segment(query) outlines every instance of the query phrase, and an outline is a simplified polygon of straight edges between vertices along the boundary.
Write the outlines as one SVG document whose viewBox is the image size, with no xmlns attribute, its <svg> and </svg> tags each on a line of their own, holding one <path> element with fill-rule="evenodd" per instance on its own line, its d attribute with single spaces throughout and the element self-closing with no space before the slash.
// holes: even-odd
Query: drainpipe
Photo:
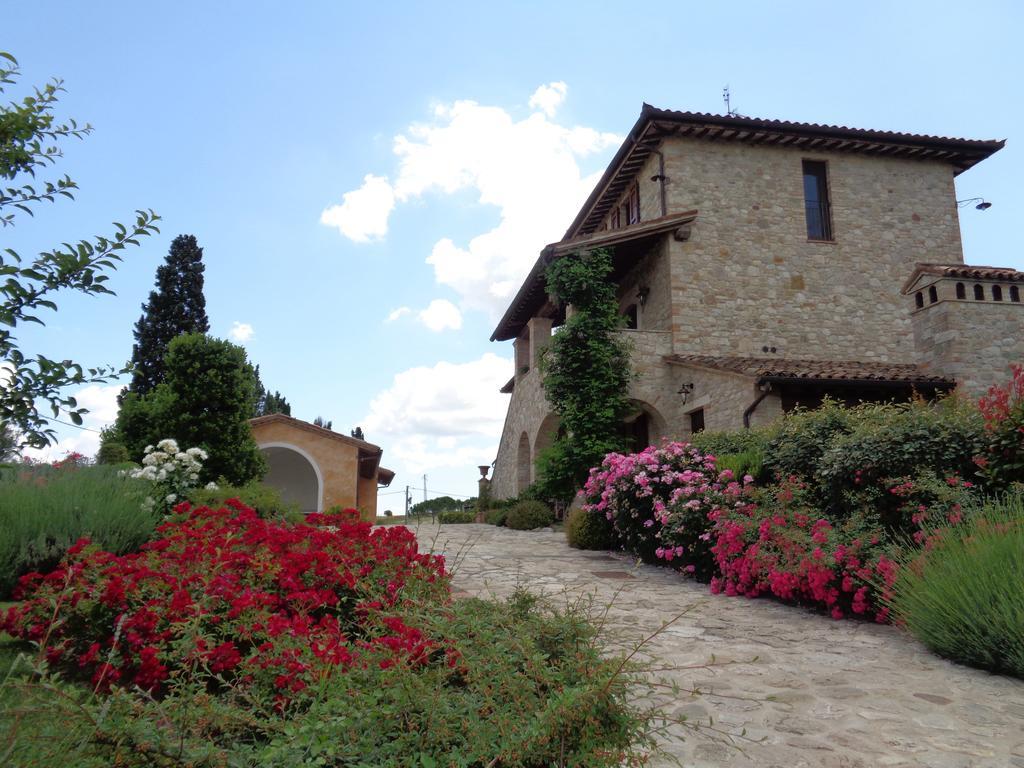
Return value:
<svg viewBox="0 0 1024 768">
<path fill-rule="evenodd" d="M 743 425 L 744 429 L 749 429 L 752 415 L 758 406 L 772 391 L 772 386 L 771 382 L 761 381 L 758 386 L 761 391 L 757 398 L 746 408 L 743 414 Z"/>
<path fill-rule="evenodd" d="M 665 183 L 667 179 L 665 172 L 665 162 L 663 153 L 659 149 L 651 148 L 651 152 L 657 155 L 659 159 L 659 169 L 657 174 L 650 179 L 653 181 L 658 181 L 660 184 L 660 193 L 661 217 L 667 216 L 667 200 Z"/>
</svg>

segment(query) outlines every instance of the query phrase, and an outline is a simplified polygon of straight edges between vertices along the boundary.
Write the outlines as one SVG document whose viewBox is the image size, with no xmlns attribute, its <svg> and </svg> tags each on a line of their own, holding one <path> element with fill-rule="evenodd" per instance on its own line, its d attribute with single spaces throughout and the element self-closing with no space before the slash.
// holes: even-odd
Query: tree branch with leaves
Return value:
<svg viewBox="0 0 1024 768">
<path fill-rule="evenodd" d="M 111 366 L 87 368 L 71 360 L 56 360 L 23 351 L 14 332 L 24 323 L 44 324 L 39 313 L 57 311 L 56 294 L 69 291 L 88 295 L 113 294 L 106 284 L 128 245 L 138 246 L 140 238 L 157 232 L 158 217 L 152 210 L 138 210 L 131 225 L 113 224 L 113 232 L 63 244 L 29 259 L 10 248 L 0 248 L 0 421 L 15 426 L 25 444 L 41 448 L 56 438 L 50 419 L 40 408 L 48 408 L 55 419 L 63 410 L 73 423 L 80 424 L 86 409 L 79 407 L 74 397 L 63 391 L 70 386 L 105 382 L 128 370 Z M 72 197 L 78 185 L 67 175 L 51 180 L 36 180 L 37 173 L 50 168 L 62 157 L 61 140 L 82 139 L 93 131 L 90 125 L 80 126 L 73 120 L 57 122 L 53 110 L 65 88 L 57 78 L 19 100 L 0 105 L 0 184 L 0 228 L 14 227 L 17 214 L 34 215 L 32 206 Z M 20 69 L 16 58 L 0 50 L 0 95 L 19 80 Z"/>
</svg>

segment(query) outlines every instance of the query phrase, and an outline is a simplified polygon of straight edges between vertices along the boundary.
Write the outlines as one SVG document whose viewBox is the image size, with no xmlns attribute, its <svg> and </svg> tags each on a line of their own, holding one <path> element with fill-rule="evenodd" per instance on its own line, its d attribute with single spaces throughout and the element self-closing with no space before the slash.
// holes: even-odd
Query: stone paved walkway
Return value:
<svg viewBox="0 0 1024 768">
<path fill-rule="evenodd" d="M 483 525 L 422 525 L 417 529 L 422 549 L 446 554 L 455 570 L 454 589 L 474 595 L 507 595 L 519 583 L 547 593 L 593 594 L 602 606 L 621 590 L 610 613 L 611 623 L 628 638 L 642 638 L 685 609 L 692 610 L 652 643 L 653 654 L 673 666 L 700 664 L 713 654 L 719 662 L 744 662 L 708 670 L 672 672 L 682 687 L 705 691 L 699 698 L 682 695 L 676 713 L 740 732 L 761 742 L 736 741 L 742 751 L 697 733 L 668 748 L 686 766 L 756 766 L 760 768 L 870 768 L 878 766 L 945 768 L 1024 767 L 1024 683 L 945 662 L 893 627 L 837 620 L 773 602 L 711 595 L 706 586 L 687 581 L 664 568 L 637 566 L 622 554 L 585 552 L 569 549 L 561 532 L 520 532 Z"/>
</svg>

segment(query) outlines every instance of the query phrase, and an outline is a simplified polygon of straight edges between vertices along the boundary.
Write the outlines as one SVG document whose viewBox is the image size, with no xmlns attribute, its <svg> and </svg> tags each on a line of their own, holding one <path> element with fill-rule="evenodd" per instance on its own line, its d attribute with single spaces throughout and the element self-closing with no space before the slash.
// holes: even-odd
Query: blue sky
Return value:
<svg viewBox="0 0 1024 768">
<path fill-rule="evenodd" d="M 59 75 L 68 89 L 59 113 L 93 123 L 95 134 L 68 146 L 61 167 L 82 186 L 76 202 L 58 204 L 4 232 L 4 244 L 28 254 L 98 232 L 142 206 L 162 215 L 162 233 L 131 253 L 111 281 L 118 297 L 66 297 L 45 329 L 22 332 L 25 348 L 88 363 L 119 363 L 130 357 L 133 325 L 172 237 L 191 232 L 205 249 L 207 305 L 214 335 L 240 339 L 268 385 L 287 395 L 298 418 L 327 417 L 338 430 L 361 424 L 398 474 L 394 489 L 420 485 L 425 472 L 430 490 L 475 494 L 476 465 L 493 461 L 506 401 L 494 391 L 511 373 L 511 345 L 487 342 L 497 316 L 545 242 L 558 239 L 645 101 L 664 108 L 722 112 L 721 87 L 731 85 L 734 109 L 751 116 L 975 138 L 1007 138 L 1007 148 L 958 179 L 958 197 L 984 196 L 995 204 L 987 212 L 960 211 L 967 262 L 1024 267 L 1018 219 L 1024 207 L 1024 107 L 1019 103 L 1024 12 L 1013 2 L 741 3 L 602 3 L 217 3 L 5 3 L 1 47 L 19 57 L 26 85 Z M 86 391 L 94 428 L 112 417 L 111 388 Z M 57 453 L 77 446 L 90 452 L 96 435 L 63 427 Z M 400 509 L 400 493 L 381 501 Z"/>
</svg>

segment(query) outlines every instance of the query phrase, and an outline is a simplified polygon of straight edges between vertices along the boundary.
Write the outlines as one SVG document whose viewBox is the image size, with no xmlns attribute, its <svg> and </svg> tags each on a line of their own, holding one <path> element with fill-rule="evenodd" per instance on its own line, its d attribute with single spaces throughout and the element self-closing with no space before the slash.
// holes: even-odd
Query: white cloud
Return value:
<svg viewBox="0 0 1024 768">
<path fill-rule="evenodd" d="M 364 178 L 362 187 L 344 194 L 342 204 L 330 206 L 321 213 L 320 220 L 322 224 L 335 227 L 346 237 L 356 242 L 366 242 L 386 235 L 388 227 L 388 218 L 395 205 L 395 192 L 386 178 L 367 174 Z"/>
<path fill-rule="evenodd" d="M 229 332 L 231 338 L 241 343 L 243 343 L 251 339 L 254 334 L 254 330 L 251 324 L 234 321 L 233 325 Z"/>
<path fill-rule="evenodd" d="M 420 322 L 432 331 L 438 332 L 448 329 L 457 330 L 462 327 L 462 316 L 460 310 L 449 301 L 442 299 L 436 299 L 431 301 L 427 308 L 419 312 L 417 317 Z"/>
<path fill-rule="evenodd" d="M 409 478 L 444 467 L 465 468 L 473 476 L 477 465 L 491 462 L 495 457 L 508 399 L 498 391 L 511 375 L 512 361 L 488 352 L 478 360 L 460 364 L 442 361 L 431 367 L 416 367 L 397 374 L 389 388 L 381 392 L 371 401 L 369 413 L 361 422 L 367 435 L 385 450 L 384 464 Z"/>
<path fill-rule="evenodd" d="M 357 241 L 368 232 L 382 236 L 387 230 L 387 216 L 395 205 L 436 193 L 447 195 L 471 188 L 481 204 L 498 208 L 500 219 L 496 227 L 460 242 L 449 236 L 436 241 L 426 259 L 433 268 L 436 282 L 456 290 L 462 310 L 483 310 L 495 318 L 502 312 L 546 243 L 558 240 L 596 182 L 600 172 L 584 176 L 578 161 L 620 143 L 621 137 L 587 127 L 559 125 L 550 118 L 568 92 L 564 82 L 539 87 L 530 100 L 536 111 L 517 121 L 507 110 L 466 100 L 438 106 L 429 122 L 413 124 L 393 141 L 399 164 L 392 184 L 381 177 L 367 176 L 361 189 L 345 194 L 343 204 L 324 211 L 323 221 L 332 210 L 354 210 L 353 196 L 374 196 L 370 186 L 379 187 L 381 202 L 376 208 L 372 228 L 369 217 L 360 220 L 361 227 L 343 228 L 332 215 L 326 223 L 338 225 L 342 233 Z"/>
<path fill-rule="evenodd" d="M 385 322 L 393 322 L 412 312 L 410 308 L 406 306 L 402 306 L 390 312 Z"/>
<path fill-rule="evenodd" d="M 567 93 L 567 83 L 559 81 L 543 85 L 538 88 L 531 97 L 529 101 L 529 107 L 542 110 L 549 117 L 553 116 L 565 98 Z"/>
<path fill-rule="evenodd" d="M 77 452 L 90 457 L 96 454 L 99 447 L 100 430 L 114 422 L 118 412 L 117 397 L 123 385 L 119 384 L 104 385 L 92 384 L 70 393 L 76 399 L 78 407 L 89 409 L 87 413 L 83 414 L 83 429 L 74 431 L 54 444 L 41 449 L 27 448 L 22 453 L 32 459 L 49 462 L 64 458 L 68 453 Z M 56 424 L 52 425 L 64 433 L 74 428 Z M 66 417 L 61 416 L 62 421 L 67 421 Z"/>
</svg>

